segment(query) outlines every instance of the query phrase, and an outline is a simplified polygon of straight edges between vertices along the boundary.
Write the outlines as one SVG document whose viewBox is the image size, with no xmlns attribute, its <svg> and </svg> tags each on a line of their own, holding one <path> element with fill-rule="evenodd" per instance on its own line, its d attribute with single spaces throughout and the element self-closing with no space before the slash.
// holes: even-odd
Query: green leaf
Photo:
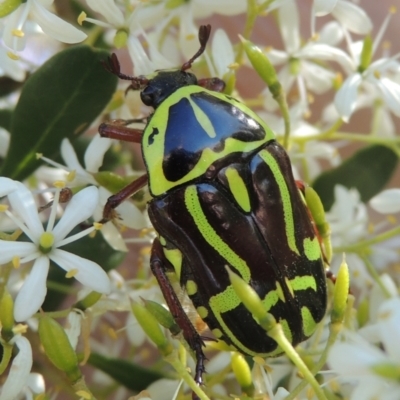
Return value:
<svg viewBox="0 0 400 400">
<path fill-rule="evenodd" d="M 12 116 L 10 129 L 11 137 L 10 149 L 0 174 L 22 181 L 42 163 L 36 159 L 36 153 L 42 153 L 48 157 L 53 158 L 57 156 L 62 139 L 67 137 L 72 139 L 83 133 L 106 106 L 115 90 L 117 78 L 103 69 L 101 63 L 107 56 L 108 52 L 96 50 L 88 46 L 76 46 L 67 49 L 57 54 L 49 60 L 28 79 L 23 87 L 19 101 Z"/>
<path fill-rule="evenodd" d="M 8 109 L 1 109 L 0 112 L 0 126 L 8 131 L 10 131 L 11 120 L 12 116 L 12 110 Z"/>
<path fill-rule="evenodd" d="M 349 188 L 354 188 L 358 190 L 362 201 L 366 202 L 382 190 L 389 180 L 393 173 L 398 163 L 398 158 L 395 152 L 389 148 L 381 145 L 373 145 L 360 150 L 336 168 L 325 172 L 318 176 L 312 185 L 319 195 L 324 206 L 325 210 L 329 210 L 334 202 L 334 189 L 335 185 L 339 184 Z"/>
<path fill-rule="evenodd" d="M 139 392 L 145 389 L 152 383 L 155 381 L 166 377 L 164 374 L 150 369 L 144 368 L 138 365 L 122 359 L 112 358 L 103 356 L 97 353 L 91 353 L 88 362 L 109 375 L 124 386 L 136 392 Z"/>
<path fill-rule="evenodd" d="M 2 76 L 4 77 L 0 77 L 0 98 L 3 97 L 7 96 L 18 89 L 23 85 L 23 82 L 16 81 L 8 77 Z"/>
</svg>

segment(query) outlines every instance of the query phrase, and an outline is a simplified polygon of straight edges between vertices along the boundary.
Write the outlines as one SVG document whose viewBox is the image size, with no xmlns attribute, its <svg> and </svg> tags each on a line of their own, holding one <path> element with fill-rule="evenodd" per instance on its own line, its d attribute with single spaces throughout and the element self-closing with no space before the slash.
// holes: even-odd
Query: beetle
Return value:
<svg viewBox="0 0 400 400">
<path fill-rule="evenodd" d="M 110 219 L 114 208 L 146 184 L 152 197 L 148 204 L 148 215 L 158 235 L 153 244 L 150 261 L 151 269 L 159 284 L 167 304 L 196 358 L 195 381 L 201 385 L 204 366 L 203 340 L 186 314 L 168 277 L 170 270 L 175 273 L 200 316 L 206 323 L 217 340 L 221 340 L 245 355 L 276 356 L 282 352 L 241 302 L 230 283 L 226 267 L 235 272 L 256 291 L 264 305 L 266 312 L 271 313 L 282 326 L 287 337 L 294 346 L 310 337 L 325 314 L 327 301 L 324 260 L 320 242 L 302 192 L 293 177 L 290 160 L 284 148 L 277 142 L 274 134 L 260 117 L 241 102 L 223 92 L 225 84 L 219 78 L 199 79 L 188 71 L 194 61 L 203 53 L 212 28 L 208 25 L 199 28 L 200 47 L 196 54 L 179 69 L 157 71 L 149 76 L 130 76 L 122 73 L 117 57 L 113 54 L 104 64 L 106 69 L 120 78 L 132 81 L 127 90 L 140 90 L 141 102 L 154 108 L 143 131 L 128 126 L 131 121 L 116 120 L 102 124 L 99 128 L 100 135 L 140 143 L 147 173 L 110 198 L 104 208 L 104 221 Z"/>
</svg>

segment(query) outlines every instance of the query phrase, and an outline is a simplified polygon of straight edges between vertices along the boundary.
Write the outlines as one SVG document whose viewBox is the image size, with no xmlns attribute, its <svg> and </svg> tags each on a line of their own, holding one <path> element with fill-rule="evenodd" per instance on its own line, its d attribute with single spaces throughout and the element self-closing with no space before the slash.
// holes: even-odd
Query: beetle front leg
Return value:
<svg viewBox="0 0 400 400">
<path fill-rule="evenodd" d="M 181 329 L 183 333 L 184 338 L 195 354 L 196 358 L 195 382 L 199 385 L 203 384 L 202 375 L 205 371 L 204 362 L 206 358 L 202 349 L 204 343 L 201 337 L 191 322 L 183 309 L 181 304 L 166 274 L 166 265 L 170 264 L 164 255 L 162 246 L 159 240 L 155 239 L 153 243 L 150 262 L 151 269 L 158 282 L 166 302 L 176 322 Z M 193 392 L 193 399 L 197 399 L 197 397 Z"/>
<path fill-rule="evenodd" d="M 114 209 L 120 205 L 125 200 L 130 197 L 147 184 L 148 180 L 147 174 L 144 174 L 132 182 L 117 193 L 113 195 L 108 198 L 103 210 L 103 218 L 99 223 L 105 223 L 113 219 L 114 213 Z"/>
<path fill-rule="evenodd" d="M 142 129 L 130 128 L 127 125 L 134 122 L 142 122 L 142 120 L 129 120 L 117 119 L 106 122 L 103 122 L 98 129 L 100 136 L 129 142 L 137 143 L 141 143 L 143 131 Z"/>
</svg>

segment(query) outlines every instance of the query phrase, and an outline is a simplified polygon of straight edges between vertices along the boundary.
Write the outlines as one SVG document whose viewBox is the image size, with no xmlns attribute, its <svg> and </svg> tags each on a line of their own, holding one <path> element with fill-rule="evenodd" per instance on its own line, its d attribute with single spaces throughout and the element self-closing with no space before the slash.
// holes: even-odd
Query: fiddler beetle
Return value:
<svg viewBox="0 0 400 400">
<path fill-rule="evenodd" d="M 212 28 L 208 25 L 199 27 L 200 50 L 179 69 L 157 71 L 149 76 L 130 76 L 122 73 L 115 53 L 105 63 L 106 69 L 120 78 L 131 81 L 128 89 L 139 90 L 142 102 L 154 108 L 143 131 L 128 127 L 129 121 L 116 120 L 101 125 L 98 130 L 102 136 L 140 143 L 147 173 L 110 198 L 104 210 L 104 220 L 110 219 L 114 208 L 147 184 L 152 198 L 148 204 L 148 214 L 158 236 L 153 242 L 150 264 L 169 308 L 196 358 L 195 381 L 201 385 L 204 366 L 203 339 L 186 314 L 168 277 L 169 272 L 174 272 L 200 316 L 206 323 L 216 339 L 222 341 L 245 355 L 276 356 L 282 352 L 239 299 L 228 278 L 226 266 L 237 274 L 257 292 L 267 312 L 272 314 L 281 325 L 287 338 L 295 345 L 310 337 L 324 316 L 327 305 L 327 294 L 324 262 L 319 237 L 303 196 L 303 190 L 294 180 L 290 161 L 284 149 L 276 140 L 272 131 L 260 117 L 240 101 L 223 93 L 225 83 L 218 78 L 200 79 L 188 71 L 194 61 L 203 53 Z"/>
</svg>

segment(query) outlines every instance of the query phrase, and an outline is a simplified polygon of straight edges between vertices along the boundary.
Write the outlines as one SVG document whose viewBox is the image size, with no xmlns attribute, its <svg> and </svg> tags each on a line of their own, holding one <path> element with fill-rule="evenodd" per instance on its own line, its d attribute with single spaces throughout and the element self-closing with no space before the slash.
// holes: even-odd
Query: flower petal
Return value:
<svg viewBox="0 0 400 400">
<path fill-rule="evenodd" d="M 86 0 L 86 2 L 91 9 L 96 12 L 100 14 L 111 24 L 116 28 L 122 27 L 124 24 L 124 16 L 120 8 L 115 4 L 115 0 Z"/>
<path fill-rule="evenodd" d="M 122 236 L 120 232 L 116 226 L 111 222 L 113 221 L 109 221 L 109 222 L 103 225 L 101 229 L 101 233 L 107 242 L 114 250 L 119 251 L 128 252 L 128 249 Z"/>
<path fill-rule="evenodd" d="M 15 181 L 9 178 L 4 177 L 0 177 L 0 197 L 3 197 L 7 195 L 18 188 L 18 182 Z"/>
<path fill-rule="evenodd" d="M 342 0 L 338 0 L 337 5 L 332 11 L 332 15 L 339 20 L 340 23 L 351 32 L 363 35 L 370 33 L 372 29 L 373 25 L 370 19 L 364 10 L 355 4 L 347 1 Z"/>
<path fill-rule="evenodd" d="M 287 0 L 278 10 L 279 24 L 280 30 L 286 51 L 291 54 L 296 51 L 300 48 L 300 39 L 299 16 L 298 9 L 295 1 L 291 0 Z"/>
<path fill-rule="evenodd" d="M 378 86 L 382 93 L 383 98 L 386 104 L 390 109 L 396 116 L 400 117 L 400 85 L 392 80 L 383 76 L 382 78 L 378 79 L 375 78 L 375 82 L 377 86 Z"/>
<path fill-rule="evenodd" d="M 342 119 L 347 123 L 356 106 L 358 92 L 358 88 L 361 83 L 361 74 L 356 73 L 349 76 L 343 84 L 336 94 L 334 100 L 335 106 Z"/>
<path fill-rule="evenodd" d="M 317 94 L 321 94 L 331 89 L 335 74 L 331 71 L 315 63 L 303 60 L 301 64 L 301 70 L 308 89 Z"/>
<path fill-rule="evenodd" d="M 336 5 L 338 0 L 314 0 L 313 3 L 313 10 L 316 16 L 324 16 L 328 14 L 333 10 Z"/>
<path fill-rule="evenodd" d="M 383 191 L 377 195 L 372 198 L 369 203 L 374 210 L 381 213 L 388 214 L 392 213 L 396 213 L 400 211 L 400 189 L 389 189 Z"/>
<path fill-rule="evenodd" d="M 0 265 L 10 262 L 14 257 L 22 258 L 37 252 L 37 248 L 36 245 L 30 242 L 18 242 L 12 241 L 0 240 Z"/>
<path fill-rule="evenodd" d="M 105 154 L 114 142 L 112 139 L 107 138 L 103 138 L 98 134 L 96 134 L 91 141 L 86 150 L 84 156 L 84 160 L 85 166 L 88 171 L 92 173 L 97 173 L 99 169 L 103 163 L 103 159 Z"/>
<path fill-rule="evenodd" d="M 18 189 L 10 193 L 8 196 L 9 201 L 12 207 L 14 212 L 19 215 L 30 231 L 30 234 L 35 236 L 29 238 L 33 241 L 37 241 L 40 236 L 44 231 L 44 230 L 37 211 L 37 206 L 34 199 L 32 194 L 23 184 L 19 184 Z"/>
<path fill-rule="evenodd" d="M 229 71 L 228 66 L 234 62 L 234 54 L 232 45 L 226 33 L 223 29 L 217 29 L 214 35 L 211 48 L 213 58 L 213 62 L 217 71 L 217 76 L 222 78 L 224 74 Z"/>
<path fill-rule="evenodd" d="M 354 69 L 354 64 L 351 58 L 342 50 L 330 45 L 322 43 L 309 43 L 300 50 L 296 55 L 302 58 L 308 58 L 313 59 L 334 61 L 340 64 L 344 69 L 347 73 L 351 73 Z"/>
<path fill-rule="evenodd" d="M 84 285 L 100 293 L 109 293 L 110 289 L 110 281 L 108 276 L 104 270 L 96 263 L 87 259 L 78 256 L 60 249 L 56 249 L 51 253 L 50 258 L 62 268 L 66 271 L 77 270 L 75 278 Z"/>
<path fill-rule="evenodd" d="M 130 35 L 128 39 L 127 47 L 128 47 L 129 54 L 134 63 L 134 67 L 135 75 L 145 75 L 150 73 L 156 69 L 153 63 L 148 56 L 138 38 L 134 37 L 135 36 Z"/>
<path fill-rule="evenodd" d="M 86 34 L 60 18 L 43 7 L 38 0 L 32 0 L 32 7 L 31 12 L 33 17 L 42 29 L 45 34 L 54 38 L 64 43 L 77 43 L 82 41 L 86 39 L 87 35 Z"/>
<path fill-rule="evenodd" d="M 46 256 L 41 256 L 36 259 L 29 275 L 24 282 L 22 287 L 18 293 L 15 300 L 14 311 L 14 317 L 17 322 L 25 321 L 38 311 L 42 304 L 47 293 L 46 280 L 49 268 L 49 258 Z"/>
<path fill-rule="evenodd" d="M 2 387 L 0 396 L 0 400 L 15 400 L 26 384 L 33 364 L 32 349 L 29 341 L 24 337 L 19 335 L 14 337 L 15 343 L 19 350 L 18 353 L 13 360 L 8 377 Z"/>
<path fill-rule="evenodd" d="M 36 394 L 43 393 L 45 392 L 45 382 L 43 377 L 41 374 L 32 372 L 31 374 L 30 372 L 27 382 L 27 384 L 32 391 Z"/>
<path fill-rule="evenodd" d="M 396 364 L 400 359 L 400 347 L 398 344 L 398 335 L 400 331 L 400 300 L 397 296 L 384 302 L 379 309 L 378 320 L 379 321 L 378 325 L 380 332 L 381 339 L 384 347 L 385 351 Z"/>
<path fill-rule="evenodd" d="M 63 138 L 61 145 L 61 154 L 64 161 L 66 165 L 69 170 L 75 170 L 77 174 L 77 181 L 83 181 L 85 185 L 86 183 L 96 184 L 96 182 L 92 175 L 87 172 L 81 165 L 79 161 L 76 153 L 68 138 Z"/>
<path fill-rule="evenodd" d="M 92 216 L 97 204 L 99 200 L 99 196 L 98 189 L 93 185 L 82 190 L 72 197 L 71 201 L 68 204 L 61 218 L 53 230 L 53 233 L 55 238 L 55 242 L 59 241 L 65 238 L 72 229 L 79 224 Z"/>
</svg>

